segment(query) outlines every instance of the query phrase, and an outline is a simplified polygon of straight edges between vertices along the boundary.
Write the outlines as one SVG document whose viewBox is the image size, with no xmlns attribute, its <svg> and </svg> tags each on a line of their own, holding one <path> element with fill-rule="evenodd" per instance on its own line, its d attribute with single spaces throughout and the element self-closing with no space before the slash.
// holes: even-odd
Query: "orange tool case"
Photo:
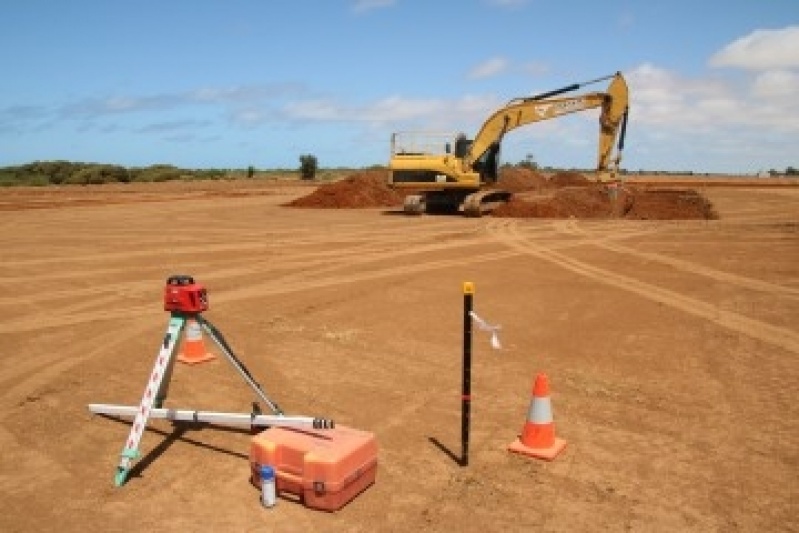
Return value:
<svg viewBox="0 0 799 533">
<path fill-rule="evenodd" d="M 272 427 L 254 436 L 251 441 L 250 457 L 251 469 L 251 483 L 260 488 L 260 465 L 270 465 L 275 469 L 278 495 L 285 498 L 297 498 L 308 507 L 328 511 L 338 510 L 375 482 L 377 467 L 377 446 L 374 434 L 343 426 L 322 430 L 285 427 Z"/>
</svg>

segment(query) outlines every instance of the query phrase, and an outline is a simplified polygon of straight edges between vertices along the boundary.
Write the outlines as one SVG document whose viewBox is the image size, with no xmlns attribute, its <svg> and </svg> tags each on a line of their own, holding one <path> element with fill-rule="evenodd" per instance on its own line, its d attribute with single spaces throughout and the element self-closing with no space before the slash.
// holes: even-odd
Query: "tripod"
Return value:
<svg viewBox="0 0 799 533">
<path fill-rule="evenodd" d="M 103 404 L 89 404 L 90 413 L 134 418 L 131 429 L 122 451 L 115 477 L 115 486 L 121 486 L 126 482 L 134 460 L 140 458 L 139 444 L 149 418 L 160 418 L 176 421 L 185 421 L 232 425 L 248 425 L 252 428 L 271 426 L 296 427 L 311 427 L 317 429 L 329 429 L 334 427 L 334 422 L 329 419 L 300 416 L 287 416 L 277 404 L 269 398 L 260 384 L 256 381 L 242 362 L 234 353 L 219 330 L 200 314 L 209 307 L 205 287 L 198 284 L 189 276 L 173 276 L 168 279 L 165 294 L 165 309 L 171 313 L 167 329 L 138 407 Z M 180 340 L 183 336 L 186 325 L 190 320 L 196 321 L 218 347 L 227 360 L 253 391 L 272 411 L 273 415 L 261 414 L 257 402 L 253 402 L 253 413 L 244 414 L 168 409 L 162 407 L 166 400 Z"/>
</svg>

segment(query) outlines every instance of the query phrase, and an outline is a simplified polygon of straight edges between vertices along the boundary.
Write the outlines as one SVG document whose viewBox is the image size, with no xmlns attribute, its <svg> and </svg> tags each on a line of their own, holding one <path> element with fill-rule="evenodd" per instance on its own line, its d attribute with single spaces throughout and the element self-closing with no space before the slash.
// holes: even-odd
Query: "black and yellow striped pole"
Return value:
<svg viewBox="0 0 799 533">
<path fill-rule="evenodd" d="M 468 466 L 469 446 L 470 415 L 471 389 L 471 361 L 472 339 L 472 319 L 474 288 L 473 282 L 463 282 L 463 372 L 462 395 L 462 413 L 461 436 L 462 440 L 461 461 L 461 466 Z"/>
</svg>

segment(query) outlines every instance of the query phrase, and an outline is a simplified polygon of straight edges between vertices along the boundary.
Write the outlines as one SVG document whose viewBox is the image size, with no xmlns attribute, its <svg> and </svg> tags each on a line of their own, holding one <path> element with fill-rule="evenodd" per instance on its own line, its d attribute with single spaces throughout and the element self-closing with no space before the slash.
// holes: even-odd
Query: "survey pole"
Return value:
<svg viewBox="0 0 799 533">
<path fill-rule="evenodd" d="M 472 323 L 473 299 L 475 290 L 473 282 L 463 282 L 463 369 L 462 392 L 462 408 L 461 439 L 462 443 L 461 456 L 461 466 L 468 466 L 469 454 L 470 407 L 471 405 L 471 362 L 472 340 Z"/>
</svg>

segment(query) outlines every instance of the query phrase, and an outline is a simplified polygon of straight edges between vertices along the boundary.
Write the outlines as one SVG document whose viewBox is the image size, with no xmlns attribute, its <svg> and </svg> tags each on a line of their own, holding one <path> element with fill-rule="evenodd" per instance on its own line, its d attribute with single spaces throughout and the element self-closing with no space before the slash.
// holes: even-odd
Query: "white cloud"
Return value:
<svg viewBox="0 0 799 533">
<path fill-rule="evenodd" d="M 716 67 L 737 67 L 749 70 L 765 70 L 779 68 L 799 68 L 799 26 L 789 26 L 785 28 L 773 30 L 756 30 L 749 34 L 730 43 L 710 58 L 710 65 Z"/>
<path fill-rule="evenodd" d="M 410 99 L 397 96 L 390 96 L 362 106 L 347 105 L 333 100 L 309 100 L 292 102 L 283 108 L 283 116 L 290 120 L 319 121 L 364 122 L 390 124 L 398 129 L 405 129 L 410 123 L 421 129 L 429 129 L 446 128 L 447 130 L 466 127 L 475 122 L 480 123 L 490 111 L 500 105 L 498 101 L 492 97 L 480 97 L 467 95 L 456 100 L 434 99 Z"/>
<path fill-rule="evenodd" d="M 300 102 L 289 103 L 283 108 L 283 112 L 289 119 L 317 121 L 335 121 L 346 120 L 348 116 L 347 110 L 340 105 L 328 100 L 321 99 L 317 100 L 308 100 Z"/>
<path fill-rule="evenodd" d="M 752 91 L 754 95 L 760 98 L 780 98 L 784 97 L 793 100 L 799 93 L 799 74 L 785 70 L 771 70 L 757 75 L 752 86 Z"/>
<path fill-rule="evenodd" d="M 508 68 L 508 61 L 504 58 L 496 57 L 487 60 L 473 67 L 468 74 L 468 78 L 473 79 L 480 79 L 495 76 Z"/>
<path fill-rule="evenodd" d="M 187 119 L 182 119 L 180 120 L 176 120 L 156 122 L 149 124 L 138 129 L 136 131 L 140 133 L 160 133 L 176 131 L 193 130 L 206 127 L 212 124 L 212 122 L 207 120 Z"/>
<path fill-rule="evenodd" d="M 650 64 L 644 64 L 628 72 L 628 79 L 630 87 L 631 113 L 636 123 L 666 127 L 676 132 L 694 129 L 705 131 L 719 131 L 727 128 L 746 127 L 759 128 L 786 133 L 799 133 L 799 108 L 791 97 L 799 88 L 799 75 L 783 71 L 773 71 L 760 74 L 750 86 L 739 86 L 713 78 L 688 79 Z"/>
<path fill-rule="evenodd" d="M 640 166 L 736 172 L 754 171 L 761 167 L 780 168 L 795 163 L 795 150 L 789 147 L 799 144 L 799 107 L 792 98 L 799 90 L 799 77 L 796 73 L 774 70 L 753 75 L 748 79 L 710 77 L 687 78 L 676 73 L 650 64 L 642 64 L 626 73 L 630 88 L 631 111 L 627 143 L 628 160 L 635 166 L 637 157 L 649 162 Z"/>
<path fill-rule="evenodd" d="M 739 76 L 728 79 L 719 75 L 688 77 L 650 63 L 644 63 L 625 72 L 630 89 L 631 111 L 625 159 L 630 168 L 641 168 L 733 172 L 753 171 L 760 167 L 779 168 L 793 164 L 791 145 L 799 143 L 799 107 L 792 101 L 799 88 L 799 75 L 788 71 L 772 71 L 753 74 L 742 81 Z M 449 98 L 416 99 L 395 95 L 369 102 L 348 104 L 335 99 L 297 100 L 282 108 L 281 120 L 311 122 L 360 122 L 371 136 L 388 137 L 392 131 L 421 130 L 448 132 L 463 131 L 468 135 L 474 135 L 488 116 L 506 102 L 496 95 L 484 94 Z M 508 136 L 503 152 L 507 161 L 519 160 L 527 153 L 534 152 L 542 164 L 588 167 L 594 165 L 598 110 L 592 110 L 518 130 Z M 493 72 L 503 70 L 504 62 L 493 62 Z"/>
<path fill-rule="evenodd" d="M 436 115 L 443 106 L 443 103 L 439 100 L 430 99 L 426 100 L 412 100 L 394 96 L 376 101 L 360 110 L 368 120 L 378 122 L 390 122 L 408 120 L 412 120 L 427 116 Z"/>
<path fill-rule="evenodd" d="M 390 7 L 396 4 L 396 0 L 358 0 L 353 3 L 352 7 L 352 11 L 356 13 L 363 13 L 368 11 Z"/>
<path fill-rule="evenodd" d="M 271 118 L 271 115 L 262 109 L 254 108 L 243 108 L 231 111 L 228 116 L 232 123 L 245 127 L 251 127 L 259 125 L 265 122 Z"/>
<path fill-rule="evenodd" d="M 96 119 L 113 115 L 171 111 L 191 106 L 203 105 L 208 107 L 221 106 L 239 110 L 244 106 L 260 106 L 267 102 L 284 99 L 288 96 L 294 96 L 308 92 L 302 85 L 286 83 L 281 84 L 238 86 L 223 88 L 203 87 L 188 91 L 145 95 L 121 95 L 104 98 L 85 98 L 62 105 L 58 113 L 62 118 L 77 119 Z"/>
</svg>

